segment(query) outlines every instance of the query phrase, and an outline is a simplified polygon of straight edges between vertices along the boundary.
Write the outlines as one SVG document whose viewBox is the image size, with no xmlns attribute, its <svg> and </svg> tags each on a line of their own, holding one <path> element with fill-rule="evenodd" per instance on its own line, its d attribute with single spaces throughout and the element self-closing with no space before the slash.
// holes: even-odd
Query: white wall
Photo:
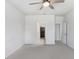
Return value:
<svg viewBox="0 0 79 59">
<path fill-rule="evenodd" d="M 55 39 L 55 19 L 54 15 L 29 15 L 27 16 L 26 17 L 26 21 L 25 19 L 26 24 L 25 29 L 26 27 L 25 32 L 26 30 L 25 37 L 25 44 L 39 44 L 40 37 L 39 36 L 40 32 L 39 34 L 39 27 L 42 25 L 46 27 L 46 43 L 49 44 L 54 44 L 55 42 L 54 43 Z"/>
<path fill-rule="evenodd" d="M 56 40 L 61 40 L 62 38 L 62 27 L 64 19 L 64 16 L 57 16 L 55 17 L 56 21 L 55 19 L 55 24 L 59 24 L 60 26 L 60 38 Z"/>
<path fill-rule="evenodd" d="M 6 8 L 5 13 L 5 55 L 6 57 L 13 53 L 13 52 L 24 44 L 24 35 L 25 31 L 24 33 L 25 29 L 24 30 L 25 27 L 24 20 L 25 22 L 24 18 L 25 19 L 24 15 L 20 12 L 19 13 L 19 9 L 18 11 L 13 5 L 10 5 L 6 0 L 5 4 L 6 2 L 5 6 L 5 10 Z"/>
<path fill-rule="evenodd" d="M 67 24 L 67 45 L 73 48 L 74 48 L 74 10 L 71 10 L 67 15 L 66 14 L 64 19 Z"/>
</svg>

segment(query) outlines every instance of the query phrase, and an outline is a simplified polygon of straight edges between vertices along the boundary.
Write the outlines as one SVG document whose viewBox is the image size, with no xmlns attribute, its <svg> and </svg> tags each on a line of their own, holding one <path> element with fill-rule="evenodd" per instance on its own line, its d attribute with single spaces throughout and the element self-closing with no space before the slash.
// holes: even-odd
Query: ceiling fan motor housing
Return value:
<svg viewBox="0 0 79 59">
<path fill-rule="evenodd" d="M 43 0 L 43 4 L 45 2 L 51 2 L 48 0 Z"/>
</svg>

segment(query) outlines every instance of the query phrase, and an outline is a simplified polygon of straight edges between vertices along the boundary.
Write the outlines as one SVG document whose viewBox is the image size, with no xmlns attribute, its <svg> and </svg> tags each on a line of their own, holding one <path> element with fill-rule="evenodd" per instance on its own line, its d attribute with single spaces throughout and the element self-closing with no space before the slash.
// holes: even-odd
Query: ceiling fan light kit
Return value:
<svg viewBox="0 0 79 59">
<path fill-rule="evenodd" d="M 44 2 L 43 5 L 44 7 L 48 7 L 49 6 L 49 2 Z"/>
</svg>

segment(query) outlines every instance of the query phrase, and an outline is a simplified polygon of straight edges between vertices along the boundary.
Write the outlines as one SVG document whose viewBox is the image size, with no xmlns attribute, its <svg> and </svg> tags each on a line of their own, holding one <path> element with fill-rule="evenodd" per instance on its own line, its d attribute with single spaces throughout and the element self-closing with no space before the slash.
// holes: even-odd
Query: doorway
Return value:
<svg viewBox="0 0 79 59">
<path fill-rule="evenodd" d="M 62 35 L 62 42 L 67 45 L 67 23 L 65 21 L 63 24 L 62 32 L 63 30 Z"/>
<path fill-rule="evenodd" d="M 60 39 L 60 24 L 55 24 L 55 41 L 59 41 Z"/>
<path fill-rule="evenodd" d="M 45 39 L 45 27 L 42 27 L 41 25 L 40 30 L 40 40 L 42 45 L 44 45 L 46 40 Z"/>
</svg>

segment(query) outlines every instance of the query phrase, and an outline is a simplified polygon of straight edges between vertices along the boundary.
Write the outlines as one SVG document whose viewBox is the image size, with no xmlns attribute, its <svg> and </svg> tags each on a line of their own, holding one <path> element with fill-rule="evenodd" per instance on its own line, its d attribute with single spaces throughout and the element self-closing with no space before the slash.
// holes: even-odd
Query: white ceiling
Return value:
<svg viewBox="0 0 79 59">
<path fill-rule="evenodd" d="M 59 3 L 55 4 L 54 5 L 55 9 L 50 9 L 49 7 L 45 8 L 44 7 L 41 11 L 39 8 L 41 7 L 41 4 L 33 5 L 29 5 L 29 3 L 33 2 L 37 2 L 42 0 L 5 0 L 7 1 L 16 7 L 25 14 L 28 15 L 29 14 L 30 15 L 34 15 L 47 14 L 52 14 L 59 15 L 63 15 L 70 11 L 74 6 L 74 1 L 72 0 L 65 0 L 65 2 L 63 3 L 61 3 L 57 4 Z"/>
</svg>

